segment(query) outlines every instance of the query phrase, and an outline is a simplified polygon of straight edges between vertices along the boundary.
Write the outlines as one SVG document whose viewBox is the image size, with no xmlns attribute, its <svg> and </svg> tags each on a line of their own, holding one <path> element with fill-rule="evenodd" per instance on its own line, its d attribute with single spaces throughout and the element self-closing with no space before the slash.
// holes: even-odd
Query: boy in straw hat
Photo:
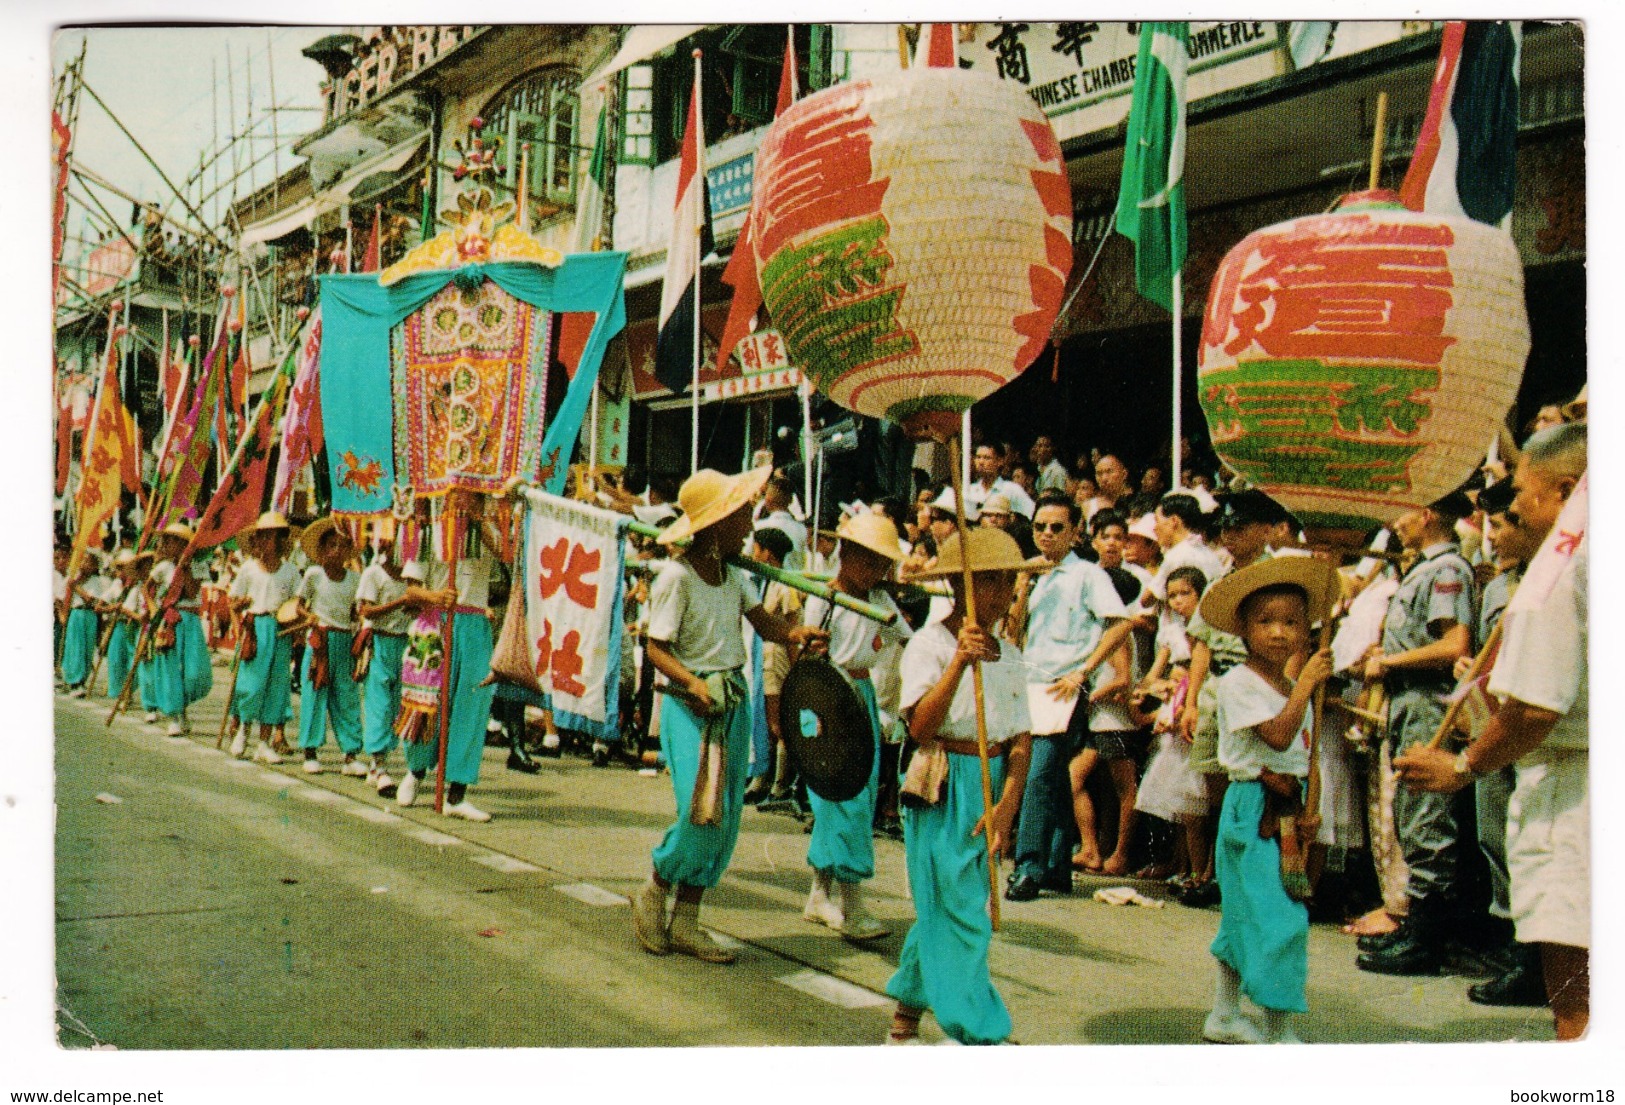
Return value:
<svg viewBox="0 0 1625 1105">
<path fill-rule="evenodd" d="M 158 711 L 167 719 L 166 736 L 183 737 L 185 730 L 184 709 L 207 696 L 212 688 L 213 674 L 207 642 L 199 612 L 201 584 L 208 576 L 206 565 L 192 562 L 175 593 L 173 608 L 159 611 L 163 624 L 155 634 L 152 665 L 154 695 Z M 180 559 L 195 536 L 192 528 L 177 522 L 165 527 L 158 540 L 158 560 L 148 576 L 149 591 L 160 601 L 168 595 Z"/>
<path fill-rule="evenodd" d="M 127 548 L 119 551 L 113 560 L 113 568 L 120 590 L 116 608 L 111 615 L 115 620 L 108 637 L 106 658 L 109 697 L 118 699 L 135 664 L 135 648 L 140 626 L 148 614 L 147 596 L 140 584 L 141 570 L 149 562 L 151 554 L 138 554 Z M 149 686 L 147 666 L 144 662 L 137 671 L 138 687 L 143 708 L 147 710 L 149 723 L 156 719 L 152 690 Z"/>
<path fill-rule="evenodd" d="M 653 871 L 633 902 L 635 934 L 646 951 L 660 956 L 674 950 L 708 962 L 727 963 L 735 957 L 697 926 L 699 903 L 704 890 L 716 884 L 727 866 L 738 837 L 751 729 L 743 668 L 748 658 L 740 620 L 746 617 L 763 639 L 797 647 L 829 637 L 825 630 L 792 625 L 765 610 L 743 571 L 725 562 L 739 553 L 751 531 L 750 504 L 772 471 L 765 466 L 733 477 L 705 468 L 684 482 L 678 497 L 684 514 L 657 538 L 665 547 L 690 538 L 688 550 L 662 566 L 650 590 L 647 658 L 667 680 L 660 722 L 660 743 L 671 770 L 678 818 L 652 853 Z M 665 910 L 674 886 L 677 898 L 669 922 Z"/>
<path fill-rule="evenodd" d="M 893 612 L 896 621 L 885 626 L 815 596 L 807 599 L 803 619 L 806 625 L 829 625 L 828 659 L 846 673 L 867 709 L 874 752 L 871 774 L 861 793 L 843 802 L 829 802 L 813 792 L 808 795 L 815 819 L 807 859 L 815 875 L 803 915 L 806 920 L 826 925 L 853 941 L 867 941 L 887 935 L 890 930 L 864 911 L 860 884 L 874 876 L 873 824 L 880 767 L 880 719 L 871 671 L 887 646 L 910 635 L 890 594 L 880 587 L 904 557 L 895 526 L 886 516 L 866 512 L 846 518 L 834 533 L 839 542 L 839 569 L 831 586 L 835 590 Z"/>
<path fill-rule="evenodd" d="M 64 632 L 61 669 L 63 681 L 71 697 L 83 697 L 87 694 L 86 682 L 99 645 L 99 613 L 106 603 L 106 592 L 110 581 L 101 576 L 102 552 L 87 548 L 68 590 L 68 614 Z"/>
<path fill-rule="evenodd" d="M 1301 901 L 1289 896 L 1282 869 L 1282 850 L 1297 848 L 1296 829 L 1284 821 L 1290 816 L 1311 817 L 1302 807 L 1302 780 L 1308 775 L 1312 695 L 1331 671 L 1330 649 L 1309 654 L 1295 680 L 1286 673 L 1309 652 L 1311 625 L 1327 617 L 1338 587 L 1332 564 L 1319 558 L 1285 557 L 1264 560 L 1223 578 L 1208 588 L 1198 610 L 1207 624 L 1242 638 L 1248 657 L 1217 680 L 1218 760 L 1229 776 L 1216 838 L 1216 874 L 1222 901 L 1221 924 L 1210 949 L 1219 966 L 1214 1005 L 1202 1028 L 1203 1039 L 1218 1043 L 1297 1042 L 1287 1022 L 1291 1013 L 1306 1011 L 1308 913 Z M 1242 992 L 1266 1011 L 1267 1025 L 1263 1034 L 1239 1010 Z"/>
<path fill-rule="evenodd" d="M 381 794 L 395 785 L 386 770 L 386 761 L 397 742 L 395 727 L 400 709 L 402 664 L 406 641 L 416 611 L 408 602 L 409 582 L 397 554 L 393 521 L 382 523 L 372 536 L 377 556 L 361 573 L 356 596 L 357 610 L 372 632 L 372 655 L 367 670 L 362 698 L 363 720 L 363 751 L 371 760 L 369 779 Z M 421 570 L 415 573 L 421 580 Z"/>
<path fill-rule="evenodd" d="M 305 572 L 296 595 L 302 619 L 312 622 L 302 663 L 299 745 L 304 755 L 303 769 L 309 774 L 321 773 L 319 750 L 325 744 L 329 720 L 344 758 L 341 774 L 360 777 L 368 775 L 368 768 L 359 758 L 363 748 L 359 690 L 352 674 L 353 610 L 361 574 L 348 565 L 354 546 L 349 536 L 330 515 L 311 523 L 300 536 L 300 547 L 312 565 Z"/>
<path fill-rule="evenodd" d="M 290 711 L 291 638 L 279 635 L 275 611 L 296 594 L 300 581 L 298 570 L 285 558 L 290 525 L 284 515 L 275 511 L 263 513 L 245 536 L 249 556 L 240 567 L 227 594 L 234 610 L 244 615 L 243 632 L 252 636 L 253 657 L 239 661 L 235 697 L 230 708 L 240 724 L 230 747 L 234 758 L 244 754 L 250 724 L 259 724 L 259 739 L 253 755 L 256 761 L 280 764 L 281 758 L 271 747 L 272 730 L 286 722 Z"/>
<path fill-rule="evenodd" d="M 927 577 L 947 578 L 955 595 L 950 615 L 917 631 L 902 653 L 900 707 L 912 741 L 917 742 L 905 787 L 903 818 L 908 879 L 917 914 L 886 992 L 897 1001 L 888 1043 L 916 1043 L 922 1013 L 931 1009 L 944 1033 L 966 1045 L 1003 1042 L 1012 1030 L 1009 1013 L 991 980 L 987 956 L 991 938 L 987 833 L 995 856 L 1007 853 L 1028 772 L 1031 745 L 1026 668 L 1019 648 L 999 643 L 992 630 L 1012 606 L 1017 571 L 1033 569 L 1009 534 L 991 527 L 969 530 L 963 540 L 972 570 L 977 623 L 970 625 L 963 576 L 964 553 L 960 535 L 948 538 Z M 986 729 L 995 807 L 984 809 L 977 741 L 976 705 L 969 670 L 975 661 L 982 661 Z"/>
</svg>

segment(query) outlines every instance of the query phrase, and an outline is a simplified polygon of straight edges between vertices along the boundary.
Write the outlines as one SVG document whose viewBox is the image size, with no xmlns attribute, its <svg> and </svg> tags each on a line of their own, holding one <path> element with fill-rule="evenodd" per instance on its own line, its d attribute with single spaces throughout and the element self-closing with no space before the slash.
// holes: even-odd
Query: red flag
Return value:
<svg viewBox="0 0 1625 1105">
<path fill-rule="evenodd" d="M 247 384 L 251 368 L 248 335 L 246 328 L 246 297 L 240 295 L 238 305 L 237 332 L 237 356 L 232 369 L 229 399 L 229 408 L 233 425 L 242 426 L 247 400 Z"/>
<path fill-rule="evenodd" d="M 56 475 L 55 494 L 60 496 L 65 493 L 69 479 L 71 467 L 73 426 L 70 410 L 60 404 L 57 413 L 56 442 Z"/>
<path fill-rule="evenodd" d="M 360 271 L 365 272 L 371 272 L 381 270 L 381 246 L 380 235 L 381 205 L 375 205 L 374 217 L 363 254 Z"/>
<path fill-rule="evenodd" d="M 155 529 L 195 515 L 213 434 L 211 428 L 216 419 L 225 371 L 226 345 L 226 326 L 220 325 L 214 346 L 205 357 L 186 415 L 177 423 L 167 448 L 173 470 L 165 497 L 164 516 L 154 522 Z"/>
<path fill-rule="evenodd" d="M 288 373 L 279 372 L 256 408 L 252 419 L 236 449 L 200 522 L 191 549 L 196 550 L 217 545 L 246 530 L 260 514 L 267 489 L 270 453 L 276 442 L 283 401 L 288 389 Z"/>
<path fill-rule="evenodd" d="M 319 367 L 322 326 L 320 307 L 310 316 L 301 350 L 299 366 L 288 402 L 273 489 L 272 508 L 286 513 L 291 503 L 296 478 L 324 446 L 320 402 Z"/>
<path fill-rule="evenodd" d="M 752 331 L 754 321 L 763 301 L 756 271 L 751 238 L 752 210 L 747 215 L 722 278 L 733 290 L 728 316 L 719 345 L 716 364 L 719 373 L 725 372 L 727 361 L 740 340 Z M 797 94 L 796 77 L 796 59 L 792 27 L 787 40 L 775 113 L 776 118 L 784 113 L 794 102 Z"/>
</svg>

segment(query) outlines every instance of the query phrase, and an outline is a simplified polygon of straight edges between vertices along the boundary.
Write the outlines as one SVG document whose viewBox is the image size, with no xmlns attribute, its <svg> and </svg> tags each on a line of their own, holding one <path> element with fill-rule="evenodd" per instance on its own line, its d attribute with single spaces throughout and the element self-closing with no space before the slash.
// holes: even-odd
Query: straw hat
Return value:
<svg viewBox="0 0 1625 1105">
<path fill-rule="evenodd" d="M 846 517 L 835 531 L 819 531 L 824 534 L 857 545 L 895 562 L 900 562 L 905 557 L 895 525 L 884 515 L 867 512 Z"/>
<path fill-rule="evenodd" d="M 127 547 L 119 551 L 112 561 L 112 567 L 116 569 L 128 566 L 137 566 L 145 562 L 150 562 L 154 554 L 150 552 L 137 553 Z"/>
<path fill-rule="evenodd" d="M 1563 416 L 1570 421 L 1580 421 L 1586 419 L 1588 406 L 1588 382 L 1581 387 L 1573 400 L 1561 407 Z"/>
<path fill-rule="evenodd" d="M 1002 492 L 991 493 L 984 501 L 979 512 L 982 515 L 992 514 L 1003 515 L 1010 515 L 1014 513 L 1010 498 Z"/>
<path fill-rule="evenodd" d="M 664 530 L 656 540 L 662 544 L 670 544 L 691 537 L 706 528 L 725 519 L 752 501 L 772 475 L 772 468 L 767 465 L 733 476 L 711 469 L 701 469 L 689 477 L 680 488 L 677 501 L 684 514 Z"/>
<path fill-rule="evenodd" d="M 279 530 L 284 531 L 290 531 L 292 527 L 285 515 L 276 511 L 268 511 L 261 514 L 254 524 L 239 535 L 239 540 L 250 538 L 259 533 Z"/>
<path fill-rule="evenodd" d="M 1303 587 L 1309 598 L 1309 615 L 1311 623 L 1324 620 L 1340 590 L 1335 569 L 1330 561 L 1318 557 L 1300 556 L 1278 556 L 1266 559 L 1227 575 L 1209 587 L 1201 601 L 1199 611 L 1203 621 L 1224 632 L 1239 635 L 1241 631 L 1237 617 L 1239 608 L 1247 597 L 1258 590 L 1280 584 L 1291 584 Z"/>
<path fill-rule="evenodd" d="M 179 539 L 188 544 L 194 540 L 196 535 L 192 528 L 181 522 L 175 522 L 166 526 L 161 532 L 161 536 L 173 537 Z"/>
<path fill-rule="evenodd" d="M 328 533 L 339 529 L 336 519 L 329 515 L 314 521 L 303 530 L 299 537 L 299 547 L 309 561 L 314 564 L 318 562 L 318 552 L 321 541 Z"/>
<path fill-rule="evenodd" d="M 1016 540 L 1003 530 L 993 527 L 979 527 L 965 531 L 968 544 L 970 564 L 973 572 L 1022 571 L 1044 571 L 1052 566 L 1046 558 L 1025 559 Z M 942 543 L 935 566 L 915 574 L 912 578 L 951 578 L 963 574 L 960 534 L 954 533 Z"/>
</svg>

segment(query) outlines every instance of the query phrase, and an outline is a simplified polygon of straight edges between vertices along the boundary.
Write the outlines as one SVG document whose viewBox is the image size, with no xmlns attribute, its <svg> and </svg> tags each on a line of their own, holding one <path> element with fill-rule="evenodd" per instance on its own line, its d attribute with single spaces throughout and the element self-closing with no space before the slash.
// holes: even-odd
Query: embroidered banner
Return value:
<svg viewBox="0 0 1625 1105">
<path fill-rule="evenodd" d="M 522 551 L 523 581 L 530 654 L 540 683 L 560 725 L 609 739 L 617 732 L 623 614 L 623 536 L 626 519 L 621 515 L 541 492 L 526 492 L 528 510 Z"/>
</svg>

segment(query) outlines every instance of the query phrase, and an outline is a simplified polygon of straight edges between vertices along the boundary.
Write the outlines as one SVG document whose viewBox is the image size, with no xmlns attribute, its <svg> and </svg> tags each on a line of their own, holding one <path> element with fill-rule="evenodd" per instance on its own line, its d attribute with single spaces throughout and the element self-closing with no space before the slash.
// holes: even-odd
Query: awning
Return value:
<svg viewBox="0 0 1625 1105">
<path fill-rule="evenodd" d="M 632 65 L 650 58 L 702 29 L 705 25 L 660 24 L 656 25 L 634 25 L 628 29 L 621 48 L 608 63 L 600 67 L 581 81 L 583 87 L 592 86 Z"/>
<path fill-rule="evenodd" d="M 268 220 L 246 226 L 241 237 L 241 248 L 274 240 L 310 224 L 321 215 L 344 206 L 353 192 L 365 179 L 378 173 L 398 171 L 408 163 L 427 139 L 427 134 L 420 134 L 372 159 L 357 166 L 343 178 L 317 195 Z"/>
</svg>

